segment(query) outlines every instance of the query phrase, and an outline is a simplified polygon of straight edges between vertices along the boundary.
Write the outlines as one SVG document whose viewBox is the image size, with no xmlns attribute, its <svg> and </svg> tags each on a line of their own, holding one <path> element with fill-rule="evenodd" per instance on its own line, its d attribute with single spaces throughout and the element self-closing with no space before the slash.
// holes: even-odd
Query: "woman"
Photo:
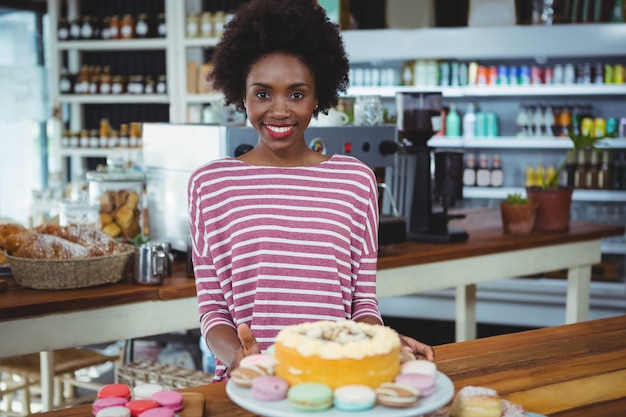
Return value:
<svg viewBox="0 0 626 417">
<path fill-rule="evenodd" d="M 239 9 L 213 54 L 211 79 L 215 87 L 224 93 L 226 102 L 244 111 L 259 137 L 255 148 L 240 157 L 213 161 L 195 171 L 189 180 L 189 208 L 195 272 L 202 334 L 217 359 L 216 380 L 221 380 L 247 355 L 264 351 L 282 327 L 307 321 L 348 319 L 377 324 L 382 322 L 376 299 L 376 276 L 378 216 L 376 179 L 370 168 L 354 158 L 342 155 L 326 156 L 309 149 L 303 136 L 311 118 L 337 104 L 339 92 L 347 87 L 349 65 L 338 28 L 328 20 L 323 9 L 308 0 L 253 0 Z M 402 335 L 406 348 L 418 356 L 433 360 L 432 348 Z"/>
</svg>

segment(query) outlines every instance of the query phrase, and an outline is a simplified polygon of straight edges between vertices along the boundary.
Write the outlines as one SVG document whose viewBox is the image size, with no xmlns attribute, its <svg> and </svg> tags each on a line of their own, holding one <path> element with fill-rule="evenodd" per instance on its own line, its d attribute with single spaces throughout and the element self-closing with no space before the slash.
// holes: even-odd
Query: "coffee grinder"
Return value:
<svg viewBox="0 0 626 417">
<path fill-rule="evenodd" d="M 441 243 L 460 242 L 468 239 L 468 233 L 463 230 L 449 228 L 448 223 L 451 219 L 464 218 L 464 214 L 449 214 L 448 209 L 454 206 L 455 201 L 462 198 L 463 153 L 459 151 L 434 151 L 435 167 L 434 196 L 432 192 L 431 157 L 432 148 L 427 145 L 428 140 L 442 127 L 442 96 L 440 92 L 400 92 L 396 94 L 397 128 L 402 149 L 416 158 L 407 240 L 431 243 Z M 441 202 L 441 211 L 433 212 L 433 196 Z"/>
</svg>

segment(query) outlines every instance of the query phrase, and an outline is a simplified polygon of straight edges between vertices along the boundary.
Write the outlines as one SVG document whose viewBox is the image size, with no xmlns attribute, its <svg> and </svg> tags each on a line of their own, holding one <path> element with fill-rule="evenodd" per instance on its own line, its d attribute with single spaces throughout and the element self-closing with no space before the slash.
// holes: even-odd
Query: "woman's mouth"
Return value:
<svg viewBox="0 0 626 417">
<path fill-rule="evenodd" d="M 277 125 L 272 125 L 264 124 L 265 128 L 269 135 L 273 138 L 277 139 L 281 139 L 290 136 L 295 129 L 294 125 L 283 125 L 279 126 Z"/>
</svg>

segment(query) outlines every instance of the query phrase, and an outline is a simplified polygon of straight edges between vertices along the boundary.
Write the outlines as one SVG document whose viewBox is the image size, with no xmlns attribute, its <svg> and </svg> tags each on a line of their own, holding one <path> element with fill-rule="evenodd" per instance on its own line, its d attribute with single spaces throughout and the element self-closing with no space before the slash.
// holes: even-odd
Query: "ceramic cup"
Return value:
<svg viewBox="0 0 626 417">
<path fill-rule="evenodd" d="M 341 126 L 346 125 L 349 121 L 349 116 L 344 112 L 331 108 L 329 110 L 327 115 L 322 113 L 318 113 L 317 119 L 313 118 L 311 119 L 310 126 Z"/>
</svg>

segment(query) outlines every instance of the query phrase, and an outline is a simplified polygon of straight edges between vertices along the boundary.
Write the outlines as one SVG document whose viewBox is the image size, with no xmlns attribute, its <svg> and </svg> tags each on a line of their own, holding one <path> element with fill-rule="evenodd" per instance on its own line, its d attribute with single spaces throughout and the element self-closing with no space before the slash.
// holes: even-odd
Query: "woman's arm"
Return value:
<svg viewBox="0 0 626 417">
<path fill-rule="evenodd" d="M 242 358 L 253 354 L 260 353 L 260 349 L 256 341 L 249 328 L 246 324 L 240 324 L 236 332 L 232 327 L 225 325 L 219 325 L 212 328 L 208 331 L 206 338 L 207 345 L 216 357 L 228 367 L 228 375 L 234 369 L 238 367 Z"/>
</svg>

